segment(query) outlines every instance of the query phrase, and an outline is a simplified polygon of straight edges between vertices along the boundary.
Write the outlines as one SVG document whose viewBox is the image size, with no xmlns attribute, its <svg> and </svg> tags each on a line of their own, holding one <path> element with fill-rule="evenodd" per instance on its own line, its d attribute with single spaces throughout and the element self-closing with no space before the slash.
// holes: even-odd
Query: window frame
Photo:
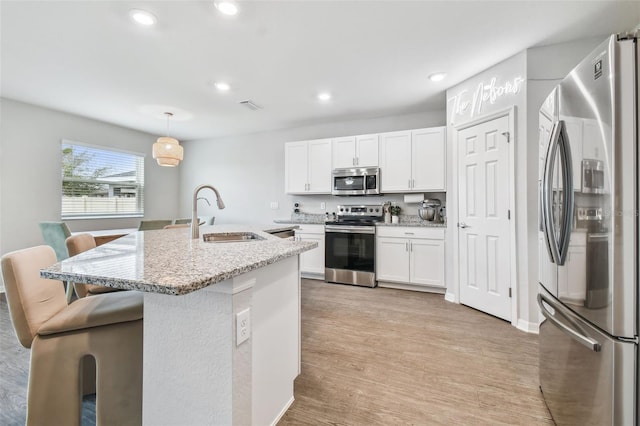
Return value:
<svg viewBox="0 0 640 426">
<path fill-rule="evenodd" d="M 145 172 L 146 154 L 139 152 L 75 141 L 68 139 L 61 139 L 59 151 L 60 193 L 61 220 L 80 220 L 103 219 L 140 218 L 144 217 Z M 63 192 L 63 185 L 65 181 L 72 181 L 72 179 L 65 179 L 63 175 L 63 150 L 65 146 L 75 146 L 98 150 L 114 153 L 130 155 L 135 157 L 135 161 L 140 161 L 142 169 L 141 178 L 136 180 L 135 187 L 140 196 L 137 201 L 138 208 L 136 212 L 114 213 L 106 211 L 95 213 L 66 213 L 63 209 L 63 197 L 65 196 Z M 111 182 L 99 179 L 76 179 L 76 181 L 80 181 L 110 184 Z M 126 197 L 117 197 L 120 198 L 128 198 Z"/>
</svg>

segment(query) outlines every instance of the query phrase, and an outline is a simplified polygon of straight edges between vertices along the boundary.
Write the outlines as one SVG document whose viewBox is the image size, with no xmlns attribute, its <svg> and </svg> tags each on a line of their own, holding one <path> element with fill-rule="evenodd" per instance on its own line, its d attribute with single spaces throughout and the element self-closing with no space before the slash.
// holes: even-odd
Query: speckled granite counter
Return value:
<svg viewBox="0 0 640 426">
<path fill-rule="evenodd" d="M 41 271 L 41 277 L 133 290 L 174 295 L 183 295 L 298 254 L 316 247 L 318 243 L 285 240 L 273 236 L 264 231 L 273 232 L 292 228 L 269 225 L 261 226 L 231 225 L 201 226 L 199 240 L 191 240 L 189 228 L 136 232 L 54 265 Z M 265 239 L 260 241 L 216 243 L 202 241 L 202 235 L 213 232 L 235 232 L 252 231 Z"/>
<path fill-rule="evenodd" d="M 416 215 L 399 215 L 399 223 L 387 223 L 381 222 L 377 223 L 377 226 L 383 226 L 406 227 L 426 227 L 445 228 L 447 227 L 446 223 L 436 223 L 428 221 L 422 219 Z"/>
</svg>

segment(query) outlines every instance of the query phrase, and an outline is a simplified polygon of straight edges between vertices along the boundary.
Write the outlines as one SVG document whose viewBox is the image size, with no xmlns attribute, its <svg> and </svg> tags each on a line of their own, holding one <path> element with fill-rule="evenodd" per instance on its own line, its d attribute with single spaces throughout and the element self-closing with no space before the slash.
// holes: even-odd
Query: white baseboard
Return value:
<svg viewBox="0 0 640 426">
<path fill-rule="evenodd" d="M 271 424 L 271 426 L 275 426 L 281 419 L 293 403 L 295 399 L 293 395 L 288 402 L 285 405 L 281 411 L 274 420 Z"/>
<path fill-rule="evenodd" d="M 446 292 L 444 297 L 446 301 L 453 303 L 455 303 L 455 295 L 453 293 L 447 292 Z"/>
<path fill-rule="evenodd" d="M 539 325 L 538 323 L 526 321 L 522 319 L 518 319 L 516 327 L 518 329 L 528 333 L 538 334 L 539 330 Z"/>
<path fill-rule="evenodd" d="M 397 289 L 414 291 L 444 294 L 445 290 L 446 289 L 440 288 L 420 285 L 416 285 L 400 283 L 395 283 L 383 281 L 378 281 L 378 287 L 390 288 Z"/>
</svg>

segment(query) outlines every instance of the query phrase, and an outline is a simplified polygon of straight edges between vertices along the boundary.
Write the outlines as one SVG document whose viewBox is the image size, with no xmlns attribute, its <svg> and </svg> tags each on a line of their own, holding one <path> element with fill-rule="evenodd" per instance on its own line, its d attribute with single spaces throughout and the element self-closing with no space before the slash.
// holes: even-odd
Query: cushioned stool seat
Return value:
<svg viewBox="0 0 640 426">
<path fill-rule="evenodd" d="M 98 425 L 139 425 L 142 421 L 142 388 L 143 294 L 131 291 L 103 294 L 77 300 L 70 305 L 66 304 L 63 285 L 60 281 L 41 279 L 39 270 L 56 262 L 54 251 L 48 246 L 39 246 L 6 254 L 2 259 L 2 269 L 10 312 L 16 334 L 21 344 L 31 350 L 27 411 L 27 425 L 81 425 L 82 390 L 88 385 L 83 380 L 87 356 L 95 358 L 96 372 L 96 421 Z"/>
</svg>

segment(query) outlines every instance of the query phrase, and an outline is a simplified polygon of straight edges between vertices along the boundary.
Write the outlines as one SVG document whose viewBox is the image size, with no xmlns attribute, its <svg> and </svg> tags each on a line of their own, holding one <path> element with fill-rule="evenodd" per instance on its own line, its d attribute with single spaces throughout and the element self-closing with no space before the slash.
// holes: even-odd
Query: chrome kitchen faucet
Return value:
<svg viewBox="0 0 640 426">
<path fill-rule="evenodd" d="M 207 188 L 211 189 L 215 193 L 217 205 L 219 209 L 224 209 L 225 205 L 221 198 L 219 193 L 217 189 L 210 185 L 204 184 L 195 188 L 193 198 L 192 212 L 191 229 L 191 239 L 199 239 L 199 227 L 197 209 L 198 194 L 201 189 Z"/>
</svg>

